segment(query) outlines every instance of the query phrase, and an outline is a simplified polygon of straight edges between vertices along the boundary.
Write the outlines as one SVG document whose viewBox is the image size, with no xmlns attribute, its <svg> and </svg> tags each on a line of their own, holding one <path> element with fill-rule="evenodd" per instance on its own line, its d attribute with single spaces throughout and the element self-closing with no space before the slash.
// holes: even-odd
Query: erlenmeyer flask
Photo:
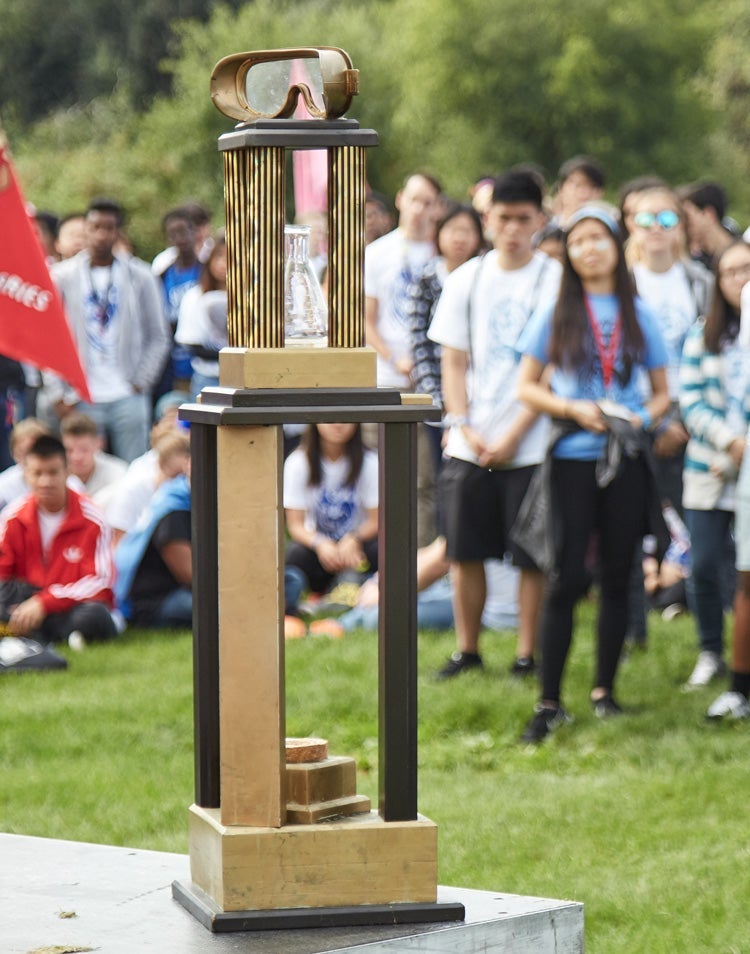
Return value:
<svg viewBox="0 0 750 954">
<path fill-rule="evenodd" d="M 309 254 L 310 226 L 285 226 L 286 259 L 284 284 L 285 300 L 285 345 L 325 346 L 327 342 L 328 320 L 327 306 L 320 285 L 310 262 Z"/>
</svg>

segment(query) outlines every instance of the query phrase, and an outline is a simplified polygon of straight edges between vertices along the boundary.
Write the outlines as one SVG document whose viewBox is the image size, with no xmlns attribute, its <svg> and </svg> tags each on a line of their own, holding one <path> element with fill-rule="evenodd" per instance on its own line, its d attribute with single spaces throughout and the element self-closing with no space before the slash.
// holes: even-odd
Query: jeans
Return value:
<svg viewBox="0 0 750 954">
<path fill-rule="evenodd" d="M 295 613 L 302 593 L 309 588 L 309 582 L 307 577 L 303 571 L 296 566 L 286 566 L 284 573 L 285 599 L 285 611 L 287 615 Z"/>
<path fill-rule="evenodd" d="M 195 402 L 202 389 L 206 387 L 214 387 L 218 386 L 219 382 L 218 376 L 209 376 L 193 370 L 190 385 L 190 400 Z"/>
<path fill-rule="evenodd" d="M 134 394 L 115 401 L 90 404 L 82 402 L 75 409 L 92 417 L 101 432 L 107 435 L 112 453 L 129 463 L 146 452 L 149 445 L 149 434 L 151 419 L 151 398 L 144 394 Z"/>
<path fill-rule="evenodd" d="M 419 630 L 446 630 L 454 627 L 454 619 L 451 596 L 451 588 L 446 578 L 431 585 L 417 595 L 417 618 Z M 370 606 L 355 606 L 339 618 L 346 631 L 358 629 L 369 630 L 378 630 L 379 606 L 377 604 Z"/>
<path fill-rule="evenodd" d="M 180 588 L 171 592 L 163 600 L 155 614 L 152 625 L 159 627 L 185 627 L 190 628 L 192 624 L 192 590 L 184 588 Z"/>
<path fill-rule="evenodd" d="M 723 650 L 724 613 L 728 548 L 732 548 L 731 535 L 733 515 L 730 511 L 718 510 L 686 510 L 684 516 L 691 540 L 691 574 L 687 582 L 688 605 L 696 620 L 700 649 L 721 654 Z"/>
</svg>

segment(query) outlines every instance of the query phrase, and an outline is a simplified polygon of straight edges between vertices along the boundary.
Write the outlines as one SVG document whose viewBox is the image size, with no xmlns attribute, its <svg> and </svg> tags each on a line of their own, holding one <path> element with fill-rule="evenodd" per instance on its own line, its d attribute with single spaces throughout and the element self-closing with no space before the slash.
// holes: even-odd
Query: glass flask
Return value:
<svg viewBox="0 0 750 954">
<path fill-rule="evenodd" d="M 301 345 L 322 347 L 327 345 L 328 319 L 327 306 L 319 283 L 310 261 L 309 248 L 311 230 L 309 226 L 285 226 L 285 251 L 286 257 L 284 281 L 285 325 L 285 346 Z"/>
</svg>

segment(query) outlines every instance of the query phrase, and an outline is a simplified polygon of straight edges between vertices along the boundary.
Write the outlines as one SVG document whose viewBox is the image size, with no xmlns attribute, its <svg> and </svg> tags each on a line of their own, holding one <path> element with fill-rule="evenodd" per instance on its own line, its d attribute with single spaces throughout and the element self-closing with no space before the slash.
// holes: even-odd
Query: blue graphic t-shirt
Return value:
<svg viewBox="0 0 750 954">
<path fill-rule="evenodd" d="M 200 276 L 201 264 L 197 262 L 185 269 L 177 263 L 170 265 L 161 276 L 164 290 L 167 317 L 173 330 L 178 321 L 180 304 L 186 292 L 198 282 Z"/>
<path fill-rule="evenodd" d="M 589 330 L 585 338 L 585 354 L 583 362 L 574 369 L 555 369 L 550 386 L 555 394 L 568 399 L 597 401 L 607 398 L 637 413 L 643 408 L 643 399 L 639 382 L 638 366 L 634 367 L 627 382 L 623 382 L 623 364 L 622 345 L 618 350 L 613 377 L 609 389 L 605 388 L 601 362 L 593 335 Z M 524 330 L 518 342 L 518 349 L 521 354 L 527 354 L 544 364 L 549 363 L 549 343 L 551 334 L 554 305 L 539 309 Z M 635 302 L 637 318 L 645 339 L 644 353 L 639 367 L 649 370 L 666 366 L 669 358 L 655 319 L 639 298 Z M 596 460 L 602 455 L 606 444 L 606 436 L 581 430 L 563 438 L 555 447 L 554 456 L 567 459 Z M 615 295 L 589 295 L 587 299 L 600 329 L 604 348 L 609 343 L 618 313 L 618 303 Z"/>
<path fill-rule="evenodd" d="M 323 459 L 321 465 L 322 475 L 321 484 L 314 486 L 309 485 L 309 466 L 305 452 L 299 448 L 289 456 L 284 467 L 284 509 L 304 511 L 306 528 L 335 540 L 340 540 L 345 534 L 353 532 L 363 523 L 367 511 L 378 506 L 378 473 L 377 458 L 374 452 L 366 450 L 359 478 L 353 487 L 344 485 L 350 468 L 346 457 L 335 461 Z"/>
</svg>

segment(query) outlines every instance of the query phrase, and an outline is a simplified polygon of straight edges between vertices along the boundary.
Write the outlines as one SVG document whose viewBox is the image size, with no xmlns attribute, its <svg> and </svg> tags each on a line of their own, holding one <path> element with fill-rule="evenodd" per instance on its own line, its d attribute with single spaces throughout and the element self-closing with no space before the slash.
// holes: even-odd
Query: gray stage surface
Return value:
<svg viewBox="0 0 750 954">
<path fill-rule="evenodd" d="M 466 922 L 426 925 L 272 931 L 226 935 L 211 934 L 171 898 L 173 880 L 189 881 L 189 858 L 182 855 L 5 834 L 0 834 L 0 954 L 27 954 L 38 951 L 94 951 L 106 954 L 219 954 L 254 952 L 273 954 L 321 954 L 325 952 L 356 952 L 360 954 L 392 954 L 409 951 L 424 954 L 487 954 L 501 951 L 516 954 L 578 954 L 583 951 L 583 906 L 578 903 L 455 888 L 439 888 L 438 901 L 459 901 L 466 906 Z"/>
</svg>

